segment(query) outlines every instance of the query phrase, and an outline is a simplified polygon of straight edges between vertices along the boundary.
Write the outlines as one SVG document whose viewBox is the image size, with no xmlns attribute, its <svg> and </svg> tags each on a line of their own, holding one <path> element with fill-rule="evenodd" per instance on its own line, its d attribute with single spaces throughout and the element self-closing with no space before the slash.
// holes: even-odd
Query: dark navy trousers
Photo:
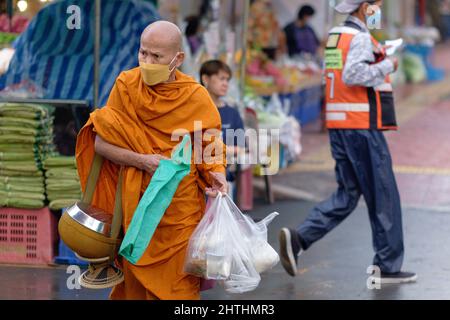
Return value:
<svg viewBox="0 0 450 320">
<path fill-rule="evenodd" d="M 297 229 L 304 250 L 308 249 L 314 242 L 320 239 L 344 220 L 356 207 L 361 196 L 365 199 L 368 209 L 372 232 L 373 245 L 375 252 L 373 264 L 379 266 L 382 272 L 399 272 L 403 263 L 404 249 L 400 198 L 392 166 L 392 162 L 388 146 L 384 136 L 383 132 L 375 130 L 330 130 L 329 133 L 332 155 L 336 162 L 335 170 L 338 189 L 330 198 L 319 204 L 311 211 L 306 219 Z"/>
</svg>

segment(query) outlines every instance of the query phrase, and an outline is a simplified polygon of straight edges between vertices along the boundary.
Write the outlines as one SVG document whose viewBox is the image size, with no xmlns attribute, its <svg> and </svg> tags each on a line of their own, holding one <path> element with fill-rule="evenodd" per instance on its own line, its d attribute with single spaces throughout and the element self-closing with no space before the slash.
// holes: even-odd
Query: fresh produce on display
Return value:
<svg viewBox="0 0 450 320">
<path fill-rule="evenodd" d="M 54 152 L 53 137 L 53 116 L 54 108 L 46 105 L 10 103 L 1 103 L 0 108 L 0 206 L 31 209 L 44 207 L 46 198 L 45 191 L 43 163 L 48 156 Z"/>
<path fill-rule="evenodd" d="M 17 15 L 13 15 L 11 23 L 7 14 L 0 14 L 0 32 L 22 33 L 27 27 L 29 23 L 29 19 L 23 16 Z"/>
<path fill-rule="evenodd" d="M 264 87 L 269 87 L 275 85 L 282 90 L 284 88 L 288 85 L 288 83 L 285 78 L 281 70 L 261 52 L 253 51 L 251 55 L 251 59 L 248 64 L 247 69 L 248 78 L 247 83 L 250 85 Z"/>
<path fill-rule="evenodd" d="M 303 57 L 299 57 L 293 58 L 283 57 L 274 62 L 267 58 L 267 57 L 262 51 L 252 50 L 249 56 L 249 61 L 247 67 L 246 85 L 253 88 L 262 95 L 269 96 L 273 93 L 288 93 L 298 91 L 307 85 L 320 83 L 321 79 L 321 69 L 317 62 L 312 59 L 307 59 Z"/>
<path fill-rule="evenodd" d="M 46 192 L 50 209 L 57 210 L 65 208 L 70 206 L 81 199 L 81 190 L 79 178 L 77 171 L 75 157 L 69 156 L 52 155 L 46 159 L 44 163 L 45 173 Z"/>
</svg>

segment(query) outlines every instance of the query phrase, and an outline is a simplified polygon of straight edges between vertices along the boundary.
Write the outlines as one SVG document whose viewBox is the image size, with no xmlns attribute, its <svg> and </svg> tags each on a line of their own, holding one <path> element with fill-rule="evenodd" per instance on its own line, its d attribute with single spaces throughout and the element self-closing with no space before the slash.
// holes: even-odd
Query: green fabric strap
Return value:
<svg viewBox="0 0 450 320">
<path fill-rule="evenodd" d="M 94 159 L 92 163 L 87 182 L 85 191 L 83 195 L 82 202 L 87 204 L 91 204 L 97 183 L 100 172 L 103 162 L 103 157 L 95 153 Z M 122 223 L 122 179 L 123 171 L 122 166 L 119 173 L 118 183 L 116 191 L 115 200 L 114 212 L 112 224 L 110 237 L 116 240 L 119 235 L 121 229 Z"/>
<path fill-rule="evenodd" d="M 118 238 L 121 229 L 122 223 L 122 188 L 123 172 L 123 168 L 121 167 L 119 174 L 118 183 L 115 196 L 115 201 L 114 212 L 111 230 L 111 238 L 116 239 Z"/>
<path fill-rule="evenodd" d="M 88 177 L 85 191 L 83 195 L 82 202 L 87 204 L 91 204 L 95 189 L 98 179 L 100 172 L 102 166 L 103 160 L 102 156 L 95 154 Z"/>
</svg>

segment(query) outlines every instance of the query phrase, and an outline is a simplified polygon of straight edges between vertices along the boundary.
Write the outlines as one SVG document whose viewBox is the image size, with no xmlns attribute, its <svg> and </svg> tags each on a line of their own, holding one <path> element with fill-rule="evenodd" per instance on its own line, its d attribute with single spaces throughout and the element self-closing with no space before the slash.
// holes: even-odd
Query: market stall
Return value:
<svg viewBox="0 0 450 320">
<path fill-rule="evenodd" d="M 121 71 L 137 65 L 137 55 L 129 55 L 130 51 L 138 51 L 140 32 L 153 20 L 159 17 L 150 2 L 136 1 L 77 1 L 82 19 L 93 22 L 78 30 L 66 27 L 67 16 L 59 15 L 71 5 L 72 1 L 61 1 L 50 4 L 36 14 L 22 34 L 3 34 L 2 44 L 12 51 L 0 77 L 0 119 L 2 135 L 0 160 L 0 262 L 13 263 L 53 263 L 57 245 L 56 221 L 62 209 L 82 198 L 74 158 L 76 136 L 92 108 L 104 105 L 116 77 Z M 60 260 L 72 263 L 78 260 L 66 259 L 62 255 L 71 254 L 60 245 Z M 30 241 L 36 245 L 29 246 Z"/>
<path fill-rule="evenodd" d="M 301 150 L 300 133 L 300 126 L 314 121 L 320 117 L 322 106 L 322 85 L 320 60 L 315 57 L 298 57 L 290 58 L 282 54 L 276 57 L 275 61 L 270 59 L 270 55 L 277 52 L 278 35 L 280 26 L 277 21 L 278 17 L 272 14 L 270 8 L 266 9 L 265 2 L 256 9 L 262 16 L 258 18 L 254 7 L 260 2 L 224 0 L 226 1 L 209 1 L 209 6 L 202 19 L 203 31 L 199 36 L 201 45 L 192 56 L 187 42 L 184 51 L 188 53 L 184 71 L 198 78 L 198 72 L 202 63 L 211 59 L 220 59 L 229 65 L 233 72 L 228 93 L 224 100 L 227 105 L 235 106 L 247 124 L 256 121 L 258 127 L 282 131 L 296 122 L 297 131 L 291 130 L 292 139 L 286 139 L 281 142 L 279 155 L 270 152 L 270 159 L 277 167 L 275 174 L 281 168 L 297 160 Z M 183 10 L 177 11 L 176 0 L 164 2 L 167 10 L 166 17 L 182 25 L 185 29 Z M 265 192 L 267 200 L 272 201 L 274 196 L 270 193 L 270 178 L 258 169 L 262 161 L 256 161 L 255 174 L 265 180 Z M 183 6 L 188 9 L 187 15 L 196 14 L 195 8 L 199 1 L 183 1 Z M 272 95 L 281 100 L 283 108 L 276 109 L 271 102 Z M 241 185 L 241 192 L 245 193 L 251 183 L 246 176 L 246 186 Z M 259 160 L 264 159 L 267 155 L 266 150 L 261 150 Z M 252 45 L 256 38 L 262 45 Z M 247 110 L 252 109 L 256 117 L 252 119 L 253 114 Z M 252 205 L 247 205 L 245 209 L 250 209 Z M 270 142 L 276 140 L 268 138 Z M 269 29 L 271 26 L 277 30 Z"/>
</svg>

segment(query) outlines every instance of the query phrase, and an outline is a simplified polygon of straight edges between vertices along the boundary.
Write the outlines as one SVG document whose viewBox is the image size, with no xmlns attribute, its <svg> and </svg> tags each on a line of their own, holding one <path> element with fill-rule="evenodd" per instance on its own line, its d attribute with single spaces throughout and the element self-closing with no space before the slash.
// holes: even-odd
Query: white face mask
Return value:
<svg viewBox="0 0 450 320">
<path fill-rule="evenodd" d="M 375 6 L 371 6 L 374 8 L 369 11 L 371 12 L 366 13 L 365 17 L 366 19 L 366 24 L 370 30 L 376 29 L 380 29 L 381 28 L 382 14 L 381 9 Z"/>
<path fill-rule="evenodd" d="M 162 64 L 150 64 L 139 61 L 142 78 L 144 82 L 149 86 L 153 86 L 166 81 L 170 78 L 171 73 L 176 69 L 176 65 L 170 70 L 170 65 L 177 59 L 178 52 L 168 65 Z"/>
</svg>

